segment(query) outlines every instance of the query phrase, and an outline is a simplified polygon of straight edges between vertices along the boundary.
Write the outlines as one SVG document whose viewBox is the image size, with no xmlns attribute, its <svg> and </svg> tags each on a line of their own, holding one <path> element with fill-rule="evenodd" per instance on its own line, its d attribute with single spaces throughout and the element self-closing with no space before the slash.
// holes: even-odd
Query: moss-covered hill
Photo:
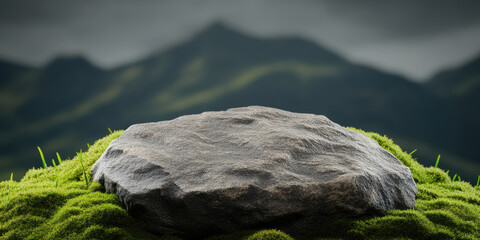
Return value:
<svg viewBox="0 0 480 240">
<path fill-rule="evenodd" d="M 80 156 L 64 161 L 55 168 L 51 166 L 44 169 L 31 169 L 20 182 L 6 181 L 0 183 L 0 239 L 177 239 L 172 236 L 155 236 L 143 231 L 121 206 L 119 201 L 115 195 L 103 193 L 101 184 L 91 181 L 91 167 L 104 151 L 110 142 L 121 135 L 122 131 L 115 132 L 99 140 Z M 431 167 L 425 168 L 388 138 L 374 133 L 367 133 L 357 130 L 377 141 L 383 147 L 399 158 L 411 170 L 419 190 L 415 208 L 410 210 L 391 210 L 384 216 L 352 220 L 341 219 L 326 226 L 318 226 L 324 233 L 316 239 L 469 239 L 480 239 L 480 189 L 465 182 L 453 181 L 444 170 Z M 286 234 L 276 230 L 253 230 L 213 237 L 213 239 L 293 239 Z M 81 160 L 86 170 L 87 181 L 85 181 Z M 58 174 L 58 188 L 56 182 Z"/>
</svg>

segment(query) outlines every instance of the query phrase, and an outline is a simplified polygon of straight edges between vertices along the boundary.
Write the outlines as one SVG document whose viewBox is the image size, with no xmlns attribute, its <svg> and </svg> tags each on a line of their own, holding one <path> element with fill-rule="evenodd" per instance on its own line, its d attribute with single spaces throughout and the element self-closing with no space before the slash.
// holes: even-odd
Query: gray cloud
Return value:
<svg viewBox="0 0 480 240">
<path fill-rule="evenodd" d="M 0 57 L 40 65 L 59 54 L 82 54 L 104 67 L 111 67 L 138 59 L 153 52 L 167 48 L 185 39 L 214 21 L 221 20 L 246 32 L 262 37 L 285 35 L 299 35 L 332 49 L 355 61 L 364 62 L 418 79 L 424 79 L 441 68 L 454 65 L 473 57 L 480 52 L 478 41 L 480 34 L 480 1 L 391 1 L 379 0 L 357 1 L 288 1 L 260 0 L 226 1 L 213 0 L 199 1 L 157 1 L 151 0 L 135 1 L 131 0 L 101 1 L 88 0 L 78 1 L 52 0 L 0 0 Z"/>
<path fill-rule="evenodd" d="M 396 38 L 426 36 L 430 36 L 461 28 L 467 28 L 480 23 L 480 1 L 470 0 L 449 1 L 427 0 L 407 0 L 399 1 L 371 0 L 363 1 L 348 0 L 344 1 L 329 1 L 327 5 L 331 10 L 340 15 L 353 21 L 358 21 L 362 24 L 372 26 L 378 29 L 378 34 L 390 38 Z"/>
</svg>

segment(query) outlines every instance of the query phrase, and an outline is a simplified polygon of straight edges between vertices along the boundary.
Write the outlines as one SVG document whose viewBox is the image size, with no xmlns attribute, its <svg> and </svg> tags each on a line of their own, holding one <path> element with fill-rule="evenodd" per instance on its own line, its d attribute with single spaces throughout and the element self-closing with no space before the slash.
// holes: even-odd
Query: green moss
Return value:
<svg viewBox="0 0 480 240">
<path fill-rule="evenodd" d="M 276 230 L 263 230 L 255 233 L 246 238 L 246 240 L 293 240 L 293 238 L 286 234 L 280 231 Z"/>
<path fill-rule="evenodd" d="M 390 210 L 383 216 L 364 219 L 354 221 L 340 220 L 325 228 L 335 228 L 336 232 L 325 230 L 325 236 L 340 237 L 352 239 L 388 239 L 402 237 L 414 239 L 480 239 L 480 192 L 468 183 L 464 182 L 452 182 L 447 173 L 438 168 L 430 167 L 426 168 L 420 164 L 407 153 L 403 151 L 388 138 L 375 133 L 367 133 L 363 131 L 351 128 L 364 134 L 375 140 L 384 148 L 393 154 L 411 169 L 413 177 L 419 190 L 414 209 L 406 210 Z"/>
<path fill-rule="evenodd" d="M 86 187 L 81 164 L 78 157 L 71 160 L 65 160 L 55 168 L 60 176 L 58 187 L 55 187 L 56 176 L 54 166 L 43 169 L 35 169 L 29 170 L 20 182 L 13 182 L 10 187 L 11 199 L 0 203 L 0 239 L 143 239 L 159 239 L 157 237 L 142 231 L 120 206 L 120 202 L 115 195 L 103 193 L 101 184 L 94 182 Z M 91 167 L 104 151 L 111 141 L 121 135 L 123 131 L 117 131 L 96 142 L 83 156 L 88 180 L 91 181 Z M 7 182 L 1 182 L 0 187 L 0 196 L 6 196 L 6 190 Z"/>
<path fill-rule="evenodd" d="M 287 234 L 281 231 L 274 229 L 270 229 L 272 230 L 261 230 L 259 231 L 251 230 L 235 232 L 230 234 L 221 235 L 212 237 L 205 239 L 206 240 L 227 240 L 225 239 L 232 240 L 293 240 L 293 238 Z"/>
<path fill-rule="evenodd" d="M 133 219 L 128 216 L 115 195 L 104 193 L 103 188 L 99 183 L 91 181 L 91 167 L 105 150 L 111 141 L 121 135 L 123 131 L 117 131 L 91 145 L 88 151 L 82 154 L 82 159 L 87 174 L 83 173 L 79 155 L 71 160 L 65 160 L 55 168 L 60 180 L 56 188 L 56 174 L 53 166 L 42 169 L 30 169 L 20 182 L 10 181 L 0 182 L 0 239 L 165 239 L 179 239 L 171 236 L 154 236 L 142 230 Z M 327 225 L 319 226 L 320 233 L 317 239 L 480 239 L 480 189 L 472 187 L 469 183 L 452 180 L 448 174 L 439 168 L 422 166 L 410 155 L 403 151 L 388 138 L 374 133 L 368 133 L 351 128 L 364 134 L 375 140 L 384 148 L 396 156 L 411 170 L 419 191 L 414 209 L 388 211 L 384 216 L 370 217 L 355 220 L 339 219 Z M 288 235 L 278 230 L 249 230 L 209 238 L 210 240 L 229 239 L 247 240 L 294 239 Z M 10 201 L 6 200 L 10 192 Z M 85 181 L 90 183 L 87 187 Z"/>
</svg>

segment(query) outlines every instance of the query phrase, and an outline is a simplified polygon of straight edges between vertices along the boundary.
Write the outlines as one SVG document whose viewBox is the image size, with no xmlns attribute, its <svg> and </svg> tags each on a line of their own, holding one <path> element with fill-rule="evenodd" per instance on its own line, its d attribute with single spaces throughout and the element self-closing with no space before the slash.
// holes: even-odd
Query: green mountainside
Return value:
<svg viewBox="0 0 480 240">
<path fill-rule="evenodd" d="M 451 141 L 449 144 L 453 152 L 462 152 L 466 158 L 475 159 L 478 163 L 480 160 L 477 149 L 480 143 L 479 135 L 480 131 L 480 57 L 479 57 L 455 69 L 441 72 L 435 76 L 427 83 L 428 89 L 444 101 L 448 113 L 447 117 L 452 119 L 453 123 L 450 127 L 454 130 L 452 136 L 450 136 Z"/>
<path fill-rule="evenodd" d="M 480 98 L 480 56 L 455 69 L 447 70 L 441 72 L 435 75 L 427 84 L 432 90 L 440 96 L 453 99 L 475 97 Z"/>
<path fill-rule="evenodd" d="M 464 147 L 479 143 L 477 139 L 463 139 L 457 136 L 460 131 L 476 134 L 480 132 L 474 125 L 476 120 L 463 124 L 468 115 L 478 111 L 471 104 L 461 111 L 453 106 L 450 99 L 432 90 L 429 85 L 416 84 L 404 78 L 368 67 L 352 63 L 312 42 L 299 38 L 277 38 L 267 39 L 255 38 L 233 30 L 224 25 L 216 23 L 184 42 L 165 51 L 155 53 L 141 60 L 111 70 L 102 70 L 80 57 L 65 57 L 57 59 L 39 69 L 17 66 L 12 67 L 20 70 L 3 71 L 1 63 L 0 118 L 0 179 L 7 179 L 12 169 L 19 177 L 30 167 L 37 156 L 36 147 L 40 145 L 50 159 L 57 151 L 63 156 L 70 156 L 87 142 L 92 142 L 107 132 L 106 128 L 123 129 L 134 123 L 167 120 L 182 115 L 249 105 L 260 105 L 274 107 L 296 112 L 307 112 L 324 115 L 343 126 L 356 126 L 366 130 L 389 135 L 409 151 L 418 148 L 417 155 L 421 163 L 432 166 L 438 154 L 442 154 L 442 166 L 452 172 L 461 174 L 463 179 L 474 182 L 480 168 L 480 158 L 470 154 L 475 148 Z"/>
</svg>

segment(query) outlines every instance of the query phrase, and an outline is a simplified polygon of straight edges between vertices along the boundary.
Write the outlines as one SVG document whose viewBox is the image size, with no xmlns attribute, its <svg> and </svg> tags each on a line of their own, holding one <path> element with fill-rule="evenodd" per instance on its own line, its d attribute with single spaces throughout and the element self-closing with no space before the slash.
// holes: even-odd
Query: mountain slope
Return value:
<svg viewBox="0 0 480 240">
<path fill-rule="evenodd" d="M 99 79 L 103 72 L 85 59 L 80 57 L 61 57 L 55 59 L 42 69 L 38 76 L 36 83 L 35 90 L 29 101 L 24 104 L 18 111 L 19 115 L 26 119 L 37 118 L 42 118 L 46 117 L 73 106 L 90 98 L 96 91 L 88 91 L 93 88 L 101 85 Z"/>
<path fill-rule="evenodd" d="M 54 120 L 64 113 L 86 101 L 98 92 L 98 88 L 107 86 L 98 82 L 103 72 L 85 59 L 78 57 L 61 57 L 52 61 L 44 67 L 39 69 L 25 68 L 19 73 L 3 80 L 9 82 L 0 92 L 1 104 L 0 119 L 2 123 L 0 127 L 0 166 L 3 171 L 2 175 L 11 170 L 21 173 L 32 166 L 32 158 L 37 156 L 35 149 L 37 145 L 43 145 L 49 140 L 49 136 L 54 136 L 70 130 L 63 129 L 59 132 L 50 132 L 51 127 L 63 121 Z M 62 152 L 66 148 L 77 142 L 72 142 L 64 135 L 57 138 L 58 151 Z"/>
<path fill-rule="evenodd" d="M 419 161 L 428 165 L 434 161 L 437 154 L 451 151 L 451 158 L 442 158 L 442 164 L 455 171 L 467 174 L 466 179 L 476 180 L 477 171 L 468 164 L 477 164 L 470 159 L 460 166 L 456 163 L 458 152 L 449 147 L 449 141 L 445 139 L 456 133 L 449 128 L 456 119 L 444 118 L 448 113 L 442 104 L 446 101 L 427 90 L 424 86 L 413 83 L 401 77 L 379 71 L 372 68 L 351 63 L 339 56 L 311 42 L 297 38 L 258 39 L 232 30 L 224 25 L 216 23 L 188 40 L 166 51 L 157 52 L 142 60 L 107 71 L 100 70 L 80 58 L 60 59 L 35 72 L 31 86 L 43 86 L 41 91 L 33 87 L 28 99 L 12 109 L 8 116 L 14 116 L 17 120 L 3 129 L 0 144 L 2 169 L 27 168 L 37 159 L 36 146 L 41 146 L 48 156 L 54 156 L 55 150 L 70 157 L 78 147 L 102 136 L 108 127 L 115 129 L 124 129 L 135 123 L 170 119 L 181 115 L 248 105 L 263 105 L 292 111 L 322 114 L 345 126 L 355 126 L 389 135 L 411 150 L 418 148 Z M 422 149 L 440 149 L 428 153 Z M 63 85 L 67 81 L 72 84 Z"/>
<path fill-rule="evenodd" d="M 478 136 L 480 132 L 480 109 L 478 104 L 480 103 L 480 57 L 475 59 L 455 69 L 444 71 L 434 76 L 431 80 L 426 83 L 426 88 L 443 100 L 447 113 L 446 117 L 452 119 L 452 123 L 449 127 L 453 129 L 452 134 L 448 139 L 450 147 L 453 151 L 461 153 L 466 158 L 473 159 L 480 163 L 480 158 L 478 155 L 477 148 L 480 144 L 480 140 Z"/>
<path fill-rule="evenodd" d="M 33 68 L 14 63 L 11 63 L 6 61 L 0 60 L 0 121 L 4 122 L 10 113 L 24 102 L 27 96 L 30 89 L 31 81 L 36 70 Z M 5 124 L 0 124 L 0 128 L 5 126 Z"/>
<path fill-rule="evenodd" d="M 439 73 L 434 76 L 426 83 L 428 87 L 432 89 L 435 93 L 446 98 L 451 98 L 480 97 L 480 56 L 455 69 L 443 71 Z"/>
<path fill-rule="evenodd" d="M 19 78 L 23 73 L 28 71 L 33 70 L 33 68 L 16 63 L 13 63 L 6 61 L 0 59 L 0 88 L 3 88 L 7 86 L 13 82 L 14 80 Z"/>
</svg>

